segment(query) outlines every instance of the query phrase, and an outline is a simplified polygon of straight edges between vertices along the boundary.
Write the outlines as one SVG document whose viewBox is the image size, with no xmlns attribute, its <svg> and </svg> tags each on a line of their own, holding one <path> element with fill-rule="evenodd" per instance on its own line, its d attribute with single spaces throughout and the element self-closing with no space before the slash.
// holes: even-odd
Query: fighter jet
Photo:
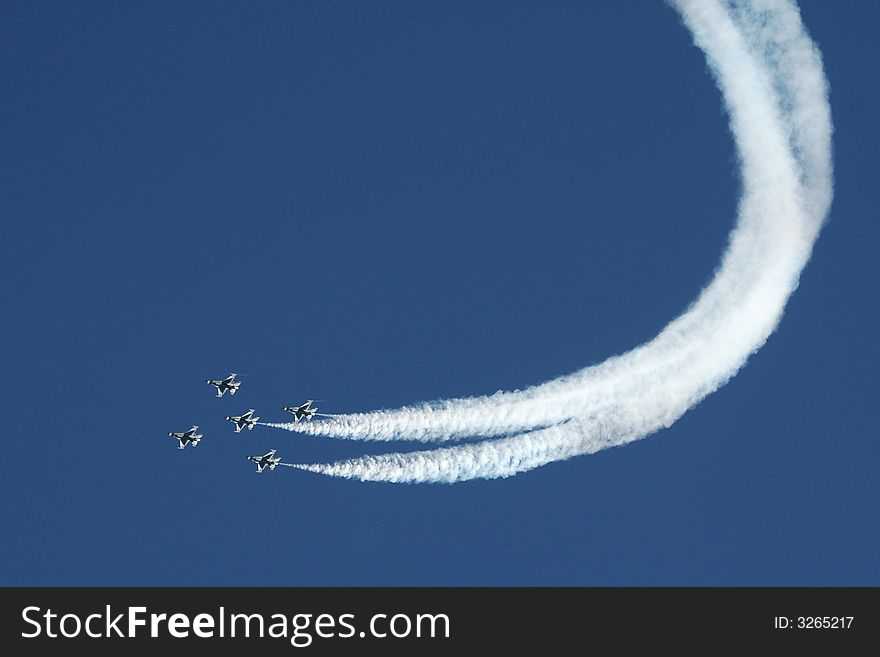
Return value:
<svg viewBox="0 0 880 657">
<path fill-rule="evenodd" d="M 267 466 L 270 470 L 274 470 L 277 464 L 281 461 L 280 457 L 275 457 L 276 449 L 272 449 L 262 456 L 247 456 L 246 459 L 255 462 L 257 465 L 257 472 L 262 473 Z"/>
<path fill-rule="evenodd" d="M 236 373 L 230 373 L 229 376 L 224 379 L 218 380 L 209 380 L 204 381 L 208 384 L 217 388 L 217 397 L 223 397 L 224 393 L 229 390 L 231 395 L 235 395 L 242 382 L 235 380 Z"/>
<path fill-rule="evenodd" d="M 247 412 L 239 416 L 226 416 L 226 420 L 235 423 L 236 427 L 235 431 L 239 432 L 246 426 L 248 430 L 252 430 L 256 423 L 261 418 L 253 416 L 254 409 L 249 409 Z"/>
<path fill-rule="evenodd" d="M 168 436 L 178 439 L 179 443 L 179 449 L 184 449 L 187 443 L 191 443 L 195 447 L 204 435 L 196 433 L 198 426 L 194 424 L 191 429 L 185 432 L 169 432 Z"/>
<path fill-rule="evenodd" d="M 295 407 L 287 406 L 283 407 L 283 410 L 292 413 L 296 422 L 303 418 L 310 419 L 316 414 L 318 408 L 312 408 L 313 400 L 308 400 L 299 406 L 293 406 Z"/>
</svg>

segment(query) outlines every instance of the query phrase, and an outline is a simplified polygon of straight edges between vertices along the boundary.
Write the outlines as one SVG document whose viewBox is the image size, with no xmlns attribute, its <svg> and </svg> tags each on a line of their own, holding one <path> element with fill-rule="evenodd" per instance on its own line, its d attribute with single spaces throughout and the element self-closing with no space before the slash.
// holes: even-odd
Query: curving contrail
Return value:
<svg viewBox="0 0 880 657">
<path fill-rule="evenodd" d="M 827 214 L 832 197 L 831 118 L 821 56 L 804 29 L 797 7 L 788 0 L 755 0 L 740 2 L 717 0 L 671 0 L 703 52 L 722 92 L 740 162 L 743 188 L 736 223 L 715 276 L 686 311 L 645 344 L 602 363 L 525 390 L 463 399 L 453 399 L 386 411 L 336 416 L 315 422 L 268 425 L 311 434 L 366 440 L 446 441 L 470 437 L 508 437 L 417 452 L 367 456 L 330 464 L 296 464 L 292 467 L 340 477 L 397 482 L 447 482 L 508 476 L 552 462 L 637 440 L 670 425 L 694 405 L 728 381 L 764 343 L 777 326 Z"/>
</svg>

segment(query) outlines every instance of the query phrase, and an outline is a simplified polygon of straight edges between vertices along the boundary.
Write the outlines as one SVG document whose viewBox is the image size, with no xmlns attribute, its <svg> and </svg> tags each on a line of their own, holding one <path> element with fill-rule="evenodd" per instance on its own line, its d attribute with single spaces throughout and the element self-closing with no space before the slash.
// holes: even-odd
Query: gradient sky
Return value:
<svg viewBox="0 0 880 657">
<path fill-rule="evenodd" d="M 323 461 L 414 446 L 346 443 L 262 428 L 236 434 L 223 417 L 252 407 L 266 421 L 289 419 L 280 407 L 315 397 L 322 412 L 351 412 L 528 386 L 606 359 L 649 339 L 687 306 L 713 274 L 733 223 L 738 195 L 737 163 L 718 91 L 677 15 L 661 2 L 275 2 L 28 3 L 0 2 L 0 192 L 4 233 L 0 274 L 5 456 L 0 499 L 5 538 L 0 549 L 1 585 L 880 585 L 876 406 L 878 227 L 875 196 L 880 102 L 874 33 L 880 4 L 801 2 L 804 21 L 825 56 L 835 128 L 836 193 L 828 222 L 777 332 L 734 379 L 669 428 L 642 441 L 504 479 L 441 485 L 360 484 L 282 468 L 259 477 L 243 456 L 275 448 L 286 462 Z M 203 379 L 245 372 L 238 395 L 217 400 Z M 180 451 L 166 434 L 196 424 L 206 436 L 197 448 Z"/>
</svg>

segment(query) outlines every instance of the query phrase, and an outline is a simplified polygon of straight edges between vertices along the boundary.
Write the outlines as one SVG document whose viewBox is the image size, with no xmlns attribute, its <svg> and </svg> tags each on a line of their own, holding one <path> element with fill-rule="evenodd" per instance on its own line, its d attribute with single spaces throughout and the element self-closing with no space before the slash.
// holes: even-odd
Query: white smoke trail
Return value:
<svg viewBox="0 0 880 657">
<path fill-rule="evenodd" d="M 830 113 L 821 57 L 802 26 L 798 9 L 788 0 L 762 0 L 728 3 L 717 0 L 672 0 L 705 55 L 723 94 L 740 160 L 743 186 L 738 219 L 716 275 L 690 308 L 648 343 L 600 364 L 526 390 L 370 413 L 340 416 L 310 423 L 271 425 L 317 435 L 335 435 L 354 439 L 439 441 L 472 436 L 489 436 L 528 431 L 512 437 L 415 453 L 368 456 L 338 463 L 292 466 L 334 476 L 399 482 L 454 481 L 508 476 L 554 461 L 633 441 L 668 426 L 699 401 L 729 380 L 776 328 L 827 213 L 831 198 Z"/>
</svg>

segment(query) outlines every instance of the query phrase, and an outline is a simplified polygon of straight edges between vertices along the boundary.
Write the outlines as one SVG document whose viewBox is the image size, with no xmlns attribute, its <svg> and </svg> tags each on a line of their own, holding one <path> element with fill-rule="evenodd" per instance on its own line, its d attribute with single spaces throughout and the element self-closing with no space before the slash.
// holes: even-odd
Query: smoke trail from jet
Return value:
<svg viewBox="0 0 880 657">
<path fill-rule="evenodd" d="M 672 424 L 691 407 L 726 383 L 775 330 L 818 236 L 832 199 L 831 118 L 820 54 L 804 30 L 797 7 L 789 0 L 756 0 L 737 2 L 718 0 L 670 0 L 707 60 L 724 98 L 740 162 L 743 189 L 736 224 L 715 276 L 684 314 L 673 320 L 652 340 L 618 357 L 525 390 L 472 398 L 447 400 L 389 411 L 338 416 L 318 421 L 269 425 L 315 435 L 332 435 L 350 439 L 444 441 L 469 437 L 508 436 L 492 440 L 422 451 L 368 456 L 330 464 L 291 466 L 332 476 L 398 482 L 453 482 L 476 478 L 506 477 L 548 463 L 634 441 Z"/>
</svg>

